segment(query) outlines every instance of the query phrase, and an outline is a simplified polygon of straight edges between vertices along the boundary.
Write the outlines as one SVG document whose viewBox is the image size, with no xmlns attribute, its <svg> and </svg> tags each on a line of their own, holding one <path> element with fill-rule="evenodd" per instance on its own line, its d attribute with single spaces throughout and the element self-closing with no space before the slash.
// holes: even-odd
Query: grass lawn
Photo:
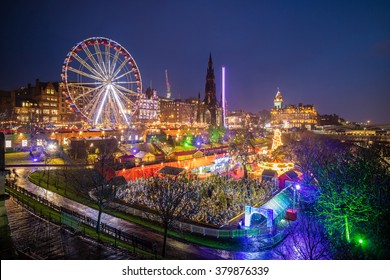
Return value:
<svg viewBox="0 0 390 280">
<path fill-rule="evenodd" d="M 7 165 L 26 164 L 43 164 L 46 162 L 33 162 L 30 156 L 30 152 L 14 152 L 10 153 L 5 153 L 5 162 Z M 64 160 L 60 158 L 55 157 L 53 158 L 49 158 L 47 162 L 49 164 L 64 164 Z"/>
<path fill-rule="evenodd" d="M 7 188 L 7 192 L 11 194 L 24 204 L 29 206 L 30 210 L 42 217 L 44 217 L 49 220 L 56 223 L 61 223 L 61 215 L 60 213 L 45 205 L 40 203 L 29 197 L 11 188 Z M 87 225 L 82 224 L 80 229 L 83 234 L 93 239 L 103 241 L 101 242 L 106 243 L 124 248 L 130 251 L 134 251 L 134 247 L 130 245 L 121 241 L 115 240 L 115 238 L 111 236 L 104 234 L 100 234 L 96 233 L 96 229 L 91 227 Z M 135 252 L 150 259 L 157 257 L 155 255 L 149 252 L 144 251 L 138 248 L 135 248 Z M 157 255 L 158 259 L 160 257 Z"/>
<path fill-rule="evenodd" d="M 15 152 L 11 153 L 5 153 L 5 160 L 6 164 L 31 164 L 33 163 L 31 158 L 29 152 Z"/>
<path fill-rule="evenodd" d="M 77 179 L 81 177 L 86 178 L 92 176 L 93 169 L 69 169 L 54 169 L 48 172 L 43 170 L 32 173 L 29 178 L 31 182 L 42 187 L 59 194 L 72 200 L 83 204 L 95 209 L 98 209 L 97 203 L 88 197 L 88 191 L 92 188 L 81 186 L 76 184 L 82 180 Z M 227 249 L 237 245 L 235 239 L 229 239 L 229 240 L 221 238 L 217 239 L 188 233 L 182 233 L 170 230 L 169 230 L 168 234 L 172 237 L 184 240 L 201 245 L 219 249 Z M 105 207 L 104 212 L 111 215 L 140 225 L 152 230 L 163 233 L 163 227 L 151 221 L 149 221 L 141 217 L 135 216 Z M 47 186 L 47 178 L 49 178 L 49 183 Z"/>
</svg>

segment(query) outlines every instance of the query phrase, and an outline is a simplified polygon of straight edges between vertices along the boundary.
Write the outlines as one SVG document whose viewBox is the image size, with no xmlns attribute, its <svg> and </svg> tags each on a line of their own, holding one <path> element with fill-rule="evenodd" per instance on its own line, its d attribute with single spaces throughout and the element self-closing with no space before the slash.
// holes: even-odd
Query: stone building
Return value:
<svg viewBox="0 0 390 280">
<path fill-rule="evenodd" d="M 68 105 L 66 102 L 65 97 L 62 93 L 63 89 L 62 83 L 54 82 L 41 82 L 37 79 L 34 87 L 29 83 L 27 87 L 23 87 L 12 92 L 15 97 L 14 113 L 17 121 L 21 123 L 35 123 L 43 125 L 46 124 L 63 124 L 71 121 L 75 121 L 75 114 L 70 110 Z"/>
<path fill-rule="evenodd" d="M 157 91 L 153 89 L 150 87 L 148 87 L 145 93 L 142 94 L 139 103 L 138 112 L 137 117 L 138 115 L 138 120 L 143 121 L 156 121 L 159 119 L 160 111 L 160 104 L 159 99 L 157 95 Z"/>
<path fill-rule="evenodd" d="M 315 125 L 317 125 L 318 119 L 318 114 L 313 105 L 303 105 L 301 102 L 297 105 L 291 105 L 283 106 L 283 98 L 281 94 L 279 88 L 274 99 L 274 106 L 271 111 L 271 124 L 274 126 L 282 126 L 285 128 L 292 128 L 294 127 L 311 129 Z"/>
</svg>

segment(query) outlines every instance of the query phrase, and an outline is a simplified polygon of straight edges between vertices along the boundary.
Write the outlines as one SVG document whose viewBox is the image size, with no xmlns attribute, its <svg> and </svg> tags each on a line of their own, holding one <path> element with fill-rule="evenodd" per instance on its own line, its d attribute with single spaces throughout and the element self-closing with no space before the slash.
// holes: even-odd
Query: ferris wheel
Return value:
<svg viewBox="0 0 390 280">
<path fill-rule="evenodd" d="M 111 127 L 119 125 L 129 125 L 132 117 L 137 109 L 142 91 L 142 82 L 140 72 L 135 61 L 128 51 L 118 43 L 110 39 L 102 37 L 93 37 L 82 41 L 77 44 L 70 50 L 65 59 L 62 68 L 62 80 L 64 84 L 64 93 L 67 97 L 67 101 L 73 110 L 82 114 L 84 120 L 95 126 L 100 126 Z"/>
</svg>

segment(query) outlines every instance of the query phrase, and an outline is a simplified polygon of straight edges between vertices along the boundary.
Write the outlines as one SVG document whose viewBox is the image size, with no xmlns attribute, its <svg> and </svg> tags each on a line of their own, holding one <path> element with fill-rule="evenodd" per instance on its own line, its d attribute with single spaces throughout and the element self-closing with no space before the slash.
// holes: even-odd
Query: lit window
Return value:
<svg viewBox="0 0 390 280">
<path fill-rule="evenodd" d="M 10 140 L 6 140 L 5 143 L 5 147 L 7 148 L 11 148 L 12 146 L 12 141 Z"/>
</svg>

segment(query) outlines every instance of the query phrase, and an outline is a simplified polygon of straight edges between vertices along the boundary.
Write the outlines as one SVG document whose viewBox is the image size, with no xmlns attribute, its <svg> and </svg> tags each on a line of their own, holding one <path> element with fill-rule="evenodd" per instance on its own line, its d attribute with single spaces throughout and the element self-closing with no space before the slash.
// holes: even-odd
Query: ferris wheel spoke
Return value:
<svg viewBox="0 0 390 280">
<path fill-rule="evenodd" d="M 105 45 L 104 50 L 105 56 L 105 60 L 107 64 L 108 75 L 110 75 L 111 64 L 110 55 L 110 49 L 108 45 Z"/>
<path fill-rule="evenodd" d="M 104 63 L 101 51 L 99 44 L 95 43 L 94 46 L 95 51 L 97 55 L 100 67 L 103 69 L 103 72 L 106 76 L 107 74 L 107 70 Z"/>
<path fill-rule="evenodd" d="M 72 86 L 79 87 L 90 88 L 92 87 L 88 87 L 88 85 L 95 85 L 95 86 L 99 84 L 101 85 L 100 83 L 94 82 L 70 82 L 68 83 L 67 84 L 67 85 Z M 83 86 L 86 85 L 87 85 L 87 86 Z"/>
<path fill-rule="evenodd" d="M 102 109 L 106 101 L 107 97 L 109 93 L 108 87 L 105 87 L 105 90 L 102 102 L 101 102 L 98 110 L 97 115 L 95 119 L 95 123 L 98 123 L 98 121 L 100 117 L 100 115 L 102 111 Z"/>
<path fill-rule="evenodd" d="M 95 97 L 93 102 L 90 102 L 87 104 L 91 106 L 86 106 L 85 109 L 86 115 L 87 113 L 88 118 L 93 120 L 93 118 L 96 112 L 97 108 L 99 104 L 98 100 L 95 99 L 99 99 Z"/>
<path fill-rule="evenodd" d="M 106 119 L 112 119 L 112 117 L 114 118 L 115 122 L 119 122 L 121 121 L 118 108 L 117 107 L 115 101 L 113 97 L 114 93 L 110 92 L 107 103 L 108 103 L 107 110 L 105 111 L 106 115 Z"/>
<path fill-rule="evenodd" d="M 113 83 L 114 85 L 121 84 L 139 84 L 139 81 L 118 81 Z"/>
<path fill-rule="evenodd" d="M 114 89 L 117 94 L 120 98 L 124 100 L 125 103 L 129 103 L 130 102 L 132 106 L 134 104 L 128 96 L 128 94 L 126 94 L 118 89 L 116 86 L 113 86 Z"/>
<path fill-rule="evenodd" d="M 115 71 L 115 73 L 111 76 L 115 77 L 117 76 L 126 64 L 127 62 L 125 59 L 121 64 Z"/>
<path fill-rule="evenodd" d="M 87 104 L 87 107 L 91 107 L 92 105 L 97 104 L 95 105 L 99 104 L 100 100 L 104 94 L 104 93 L 106 89 L 103 87 L 97 91 L 93 96 L 92 98 L 87 100 L 90 104 Z"/>
<path fill-rule="evenodd" d="M 138 96 L 138 93 L 132 90 L 126 88 L 120 85 L 115 84 L 115 86 L 119 91 L 123 91 L 134 95 Z"/>
<path fill-rule="evenodd" d="M 126 107 L 131 106 L 129 107 L 134 107 L 135 105 L 133 101 L 128 97 L 117 89 L 115 87 L 115 90 L 117 94 L 118 99 L 117 97 L 118 102 L 122 108 L 121 111 L 124 112 L 125 108 L 123 108 L 123 103 Z"/>
<path fill-rule="evenodd" d="M 87 47 L 83 48 L 84 51 L 87 56 L 90 60 L 94 66 L 96 71 L 100 71 L 100 75 L 103 76 L 104 76 L 104 72 L 100 65 L 99 64 L 96 60 L 94 56 L 88 48 L 89 47 Z"/>
<path fill-rule="evenodd" d="M 109 71 L 110 75 L 114 74 L 113 73 L 118 60 L 119 55 L 119 51 L 116 51 L 114 55 L 114 57 L 112 61 L 111 68 L 110 66 Z"/>
<path fill-rule="evenodd" d="M 69 70 L 76 73 L 89 78 L 100 81 L 104 82 L 103 81 L 101 78 L 91 74 L 86 73 L 82 71 L 69 66 L 68 69 Z"/>
<path fill-rule="evenodd" d="M 129 71 L 122 74 L 123 75 L 118 76 L 113 79 L 114 81 L 119 79 L 123 77 L 132 73 L 133 72 L 135 71 L 133 69 Z"/>
<path fill-rule="evenodd" d="M 103 75 L 97 71 L 83 59 L 77 54 L 74 54 L 73 57 L 78 61 L 93 74 L 100 77 L 102 80 L 103 76 Z"/>
<path fill-rule="evenodd" d="M 83 98 L 87 95 L 95 91 L 100 91 L 103 86 L 101 84 L 100 86 L 96 88 L 80 87 L 80 88 L 84 89 L 88 89 L 87 91 L 82 93 L 78 95 L 74 98 L 75 101 L 81 98 Z"/>
<path fill-rule="evenodd" d="M 126 121 L 127 124 L 128 122 L 128 120 L 126 114 L 122 105 L 121 99 L 120 101 L 118 95 L 121 94 L 115 87 L 111 87 L 113 88 L 114 96 L 115 100 L 116 99 L 117 104 L 120 109 L 120 113 L 121 112 L 123 116 Z"/>
<path fill-rule="evenodd" d="M 112 111 L 112 113 L 116 121 L 120 122 L 121 120 L 120 115 L 119 111 L 120 112 L 118 104 L 115 100 L 116 93 L 112 93 L 110 96 L 109 101 L 110 107 Z"/>
</svg>

